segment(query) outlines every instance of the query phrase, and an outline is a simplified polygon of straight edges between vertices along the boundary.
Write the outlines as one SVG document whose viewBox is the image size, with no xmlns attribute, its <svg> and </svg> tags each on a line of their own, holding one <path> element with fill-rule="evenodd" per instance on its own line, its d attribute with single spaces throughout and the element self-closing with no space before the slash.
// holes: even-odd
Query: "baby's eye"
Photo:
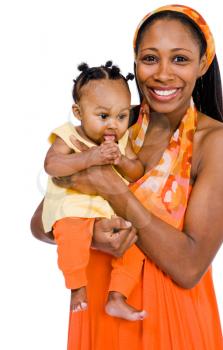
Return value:
<svg viewBox="0 0 223 350">
<path fill-rule="evenodd" d="M 119 120 L 123 120 L 123 119 L 127 118 L 127 115 L 123 114 L 124 115 L 119 115 L 118 118 Z"/>
<path fill-rule="evenodd" d="M 104 120 L 107 119 L 108 115 L 109 114 L 102 113 L 98 116 L 102 117 L 100 118 Z"/>
<path fill-rule="evenodd" d="M 182 56 L 177 56 L 175 57 L 174 58 L 174 62 L 179 63 L 184 63 L 188 61 L 188 59 L 186 57 Z"/>
</svg>

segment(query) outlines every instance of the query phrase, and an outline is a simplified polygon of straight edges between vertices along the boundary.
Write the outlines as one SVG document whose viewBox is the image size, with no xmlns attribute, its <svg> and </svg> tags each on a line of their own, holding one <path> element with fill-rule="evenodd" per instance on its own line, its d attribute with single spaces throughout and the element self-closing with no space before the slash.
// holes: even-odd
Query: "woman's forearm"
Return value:
<svg viewBox="0 0 223 350">
<path fill-rule="evenodd" d="M 43 201 L 42 201 L 37 208 L 35 212 L 32 217 L 30 224 L 31 231 L 34 237 L 44 242 L 52 244 L 55 244 L 54 238 L 52 232 L 45 233 L 44 230 L 42 222 L 42 215 Z"/>
<path fill-rule="evenodd" d="M 180 286 L 184 288 L 192 288 L 199 280 L 207 269 L 213 258 L 213 252 L 216 252 L 219 245 L 218 239 L 211 245 L 209 241 L 200 239 L 195 233 L 190 234 L 191 230 L 187 224 L 187 231 L 181 231 L 163 221 L 151 213 L 143 206 L 129 189 L 123 181 L 111 167 L 106 165 L 102 167 L 91 167 L 88 172 L 82 172 L 70 178 L 71 187 L 81 192 L 100 195 L 106 199 L 113 208 L 117 215 L 131 222 L 138 232 L 138 237 L 137 244 L 142 250 L 162 271 L 168 275 Z M 191 226 L 196 228 L 196 224 Z"/>
<path fill-rule="evenodd" d="M 98 186 L 98 190 L 103 197 L 108 201 L 116 213 L 118 215 L 131 222 L 138 231 L 138 237 L 137 244 L 143 251 L 161 270 L 172 278 L 176 283 L 185 288 L 191 288 L 197 281 L 197 272 L 193 257 L 195 257 L 195 243 L 192 237 L 168 224 L 163 221 L 152 214 L 141 204 L 122 181 L 118 179 L 116 175 L 112 175 L 109 181 L 110 185 L 112 182 L 112 191 L 108 191 L 104 188 L 102 180 Z"/>
</svg>

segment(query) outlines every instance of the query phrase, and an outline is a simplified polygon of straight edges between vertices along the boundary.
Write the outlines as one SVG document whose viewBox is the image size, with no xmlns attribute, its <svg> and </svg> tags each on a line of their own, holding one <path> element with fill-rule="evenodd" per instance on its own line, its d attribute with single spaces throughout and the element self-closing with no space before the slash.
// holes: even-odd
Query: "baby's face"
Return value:
<svg viewBox="0 0 223 350">
<path fill-rule="evenodd" d="M 81 88 L 79 104 L 81 124 L 83 130 L 87 137 L 99 145 L 106 140 L 110 140 L 116 142 L 122 137 L 128 128 L 131 98 L 130 93 L 124 81 L 120 79 L 116 80 L 103 79 L 99 80 L 93 80 L 89 82 Z"/>
</svg>

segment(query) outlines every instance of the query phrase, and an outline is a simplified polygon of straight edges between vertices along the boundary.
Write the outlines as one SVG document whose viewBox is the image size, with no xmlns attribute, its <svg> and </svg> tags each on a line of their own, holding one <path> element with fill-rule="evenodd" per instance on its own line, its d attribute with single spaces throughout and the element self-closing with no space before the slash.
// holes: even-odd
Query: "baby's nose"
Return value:
<svg viewBox="0 0 223 350">
<path fill-rule="evenodd" d="M 107 125 L 108 128 L 115 129 L 117 128 L 117 123 L 116 119 L 110 118 L 109 119 Z"/>
</svg>

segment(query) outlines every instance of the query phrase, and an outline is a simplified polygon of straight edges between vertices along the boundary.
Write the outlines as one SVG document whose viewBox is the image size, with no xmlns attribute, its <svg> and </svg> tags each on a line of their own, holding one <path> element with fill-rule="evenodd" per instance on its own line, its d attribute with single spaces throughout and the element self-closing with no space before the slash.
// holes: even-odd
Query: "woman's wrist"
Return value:
<svg viewBox="0 0 223 350">
<path fill-rule="evenodd" d="M 102 196 L 105 199 L 109 201 L 115 196 L 117 196 L 129 191 L 128 187 L 127 186 L 121 178 L 114 170 L 109 164 L 108 166 L 98 167 L 97 172 L 98 170 L 97 177 L 97 181 L 93 180 L 93 184 L 92 184 L 96 189 L 98 194 Z"/>
</svg>

